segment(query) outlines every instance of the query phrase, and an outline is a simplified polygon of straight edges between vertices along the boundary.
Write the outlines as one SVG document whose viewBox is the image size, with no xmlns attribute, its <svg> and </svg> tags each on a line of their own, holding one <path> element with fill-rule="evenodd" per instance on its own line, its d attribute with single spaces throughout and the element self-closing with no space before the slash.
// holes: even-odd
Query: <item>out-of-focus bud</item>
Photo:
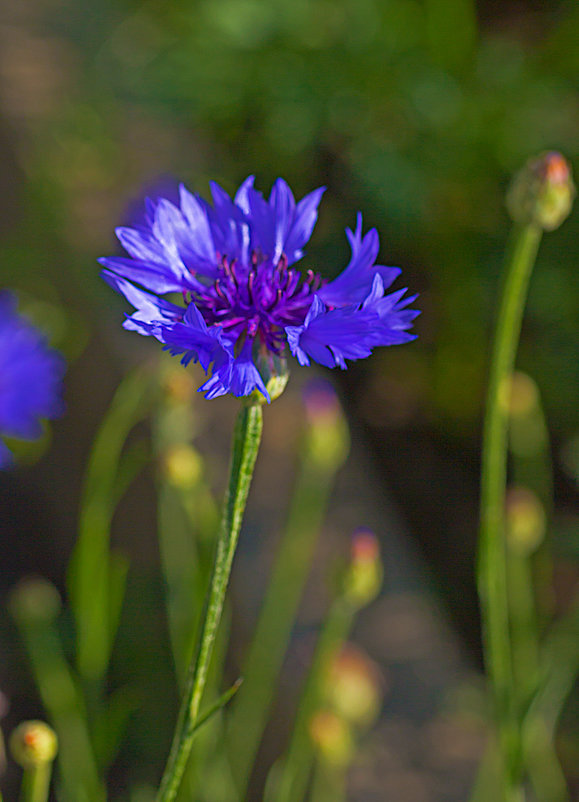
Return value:
<svg viewBox="0 0 579 802">
<path fill-rule="evenodd" d="M 58 742 L 56 734 L 45 722 L 35 720 L 22 722 L 13 731 L 10 738 L 10 748 L 13 759 L 24 769 L 32 769 L 44 764 L 50 763 L 55 759 L 58 749 Z"/>
<path fill-rule="evenodd" d="M 382 697 L 382 676 L 376 664 L 363 652 L 352 644 L 346 644 L 336 656 L 330 667 L 328 679 L 325 689 L 328 705 L 340 716 L 355 727 L 369 727 L 379 715 Z"/>
<path fill-rule="evenodd" d="M 307 446 L 311 455 L 321 466 L 329 468 L 338 468 L 345 460 L 349 450 L 349 434 L 345 417 L 336 393 L 331 384 L 323 379 L 313 379 L 305 386 L 303 395 L 306 417 L 308 423 Z"/>
<path fill-rule="evenodd" d="M 540 544 L 545 536 L 546 526 L 546 515 L 542 503 L 530 489 L 522 487 L 511 487 L 507 492 L 506 499 L 506 530 L 508 546 L 514 551 L 524 555 L 532 553 Z"/>
<path fill-rule="evenodd" d="M 39 623 L 52 622 L 58 615 L 61 608 L 61 600 L 58 591 L 53 584 L 42 578 L 32 577 L 21 581 L 12 591 L 9 602 L 11 614 L 19 624 L 27 625 Z"/>
<path fill-rule="evenodd" d="M 327 710 L 320 710 L 311 718 L 309 729 L 311 739 L 318 751 L 320 757 L 329 764 L 337 766 L 346 766 L 352 759 L 354 752 L 354 743 L 351 731 L 346 721 L 334 713 Z"/>
<path fill-rule="evenodd" d="M 190 372 L 185 371 L 180 364 L 177 369 L 173 366 L 169 367 L 164 377 L 164 387 L 168 398 L 177 403 L 186 403 L 192 400 L 196 393 L 195 381 Z"/>
<path fill-rule="evenodd" d="M 523 417 L 533 413 L 539 404 L 540 400 L 539 390 L 534 380 L 528 375 L 521 371 L 515 371 L 510 378 L 501 389 L 501 400 L 511 416 L 516 417 Z"/>
<path fill-rule="evenodd" d="M 546 449 L 548 445 L 548 432 L 541 403 L 539 390 L 533 379 L 525 373 L 516 371 L 500 388 L 499 397 L 504 409 L 508 412 L 510 419 L 510 447 L 513 453 L 521 457 L 531 457 Z"/>
<path fill-rule="evenodd" d="M 515 177 L 508 191 L 506 200 L 508 211 L 515 222 L 525 225 L 534 224 L 546 231 L 557 229 L 569 215 L 575 194 L 570 165 L 560 153 L 551 150 L 531 159 Z"/>
<path fill-rule="evenodd" d="M 202 461 L 200 456 L 196 450 L 190 446 L 185 444 L 179 444 L 170 448 L 166 453 L 164 459 L 164 465 L 165 473 L 169 481 L 177 487 L 184 488 L 189 488 L 195 485 L 199 481 L 202 471 Z"/>
<path fill-rule="evenodd" d="M 344 576 L 344 595 L 353 605 L 361 607 L 370 603 L 379 593 L 383 578 L 383 568 L 381 560 L 378 540 L 376 536 L 371 530 L 361 528 L 354 533 L 351 540 L 350 561 Z"/>
</svg>

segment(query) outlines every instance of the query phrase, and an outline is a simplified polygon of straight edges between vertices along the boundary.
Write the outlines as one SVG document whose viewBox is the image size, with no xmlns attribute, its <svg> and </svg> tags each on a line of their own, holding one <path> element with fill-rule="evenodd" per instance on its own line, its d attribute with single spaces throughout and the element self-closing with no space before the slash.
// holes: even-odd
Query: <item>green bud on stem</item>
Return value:
<svg viewBox="0 0 579 802">
<path fill-rule="evenodd" d="M 506 201 L 509 212 L 514 221 L 522 225 L 535 225 L 547 232 L 559 227 L 569 215 L 576 192 L 573 182 L 570 165 L 560 153 L 551 150 L 528 161 L 521 171 L 515 176 L 508 192 Z"/>
<path fill-rule="evenodd" d="M 43 721 L 34 720 L 21 722 L 13 731 L 10 738 L 10 748 L 13 759 L 26 771 L 54 761 L 58 750 L 58 740 L 55 732 Z"/>
</svg>

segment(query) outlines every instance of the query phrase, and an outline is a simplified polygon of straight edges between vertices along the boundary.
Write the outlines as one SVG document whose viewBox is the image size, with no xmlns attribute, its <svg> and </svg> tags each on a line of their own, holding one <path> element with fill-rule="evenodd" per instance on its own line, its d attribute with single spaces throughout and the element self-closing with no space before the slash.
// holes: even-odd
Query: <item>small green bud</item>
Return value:
<svg viewBox="0 0 579 802">
<path fill-rule="evenodd" d="M 309 425 L 307 433 L 307 449 L 312 458 L 322 467 L 336 469 L 344 463 L 349 450 L 349 432 L 345 417 L 337 395 L 331 384 L 324 380 L 314 379 L 305 386 L 303 395 L 306 418 Z"/>
<path fill-rule="evenodd" d="M 534 224 L 546 231 L 551 231 L 559 227 L 568 216 L 571 210 L 575 194 L 570 165 L 560 153 L 553 151 L 544 153 L 528 161 L 521 171 L 515 176 L 507 194 L 506 203 L 512 219 L 519 224 L 528 225 Z"/>
<path fill-rule="evenodd" d="M 535 551 L 544 539 L 546 528 L 546 515 L 543 505 L 537 496 L 529 489 L 525 487 L 519 486 L 508 489 L 506 500 L 506 528 L 507 540 L 510 550 L 523 555 L 527 555 Z"/>
<path fill-rule="evenodd" d="M 191 373 L 183 369 L 181 365 L 175 367 L 170 365 L 162 376 L 163 386 L 166 395 L 169 400 L 175 403 L 191 403 L 196 393 L 195 383 Z"/>
<path fill-rule="evenodd" d="M 378 594 L 382 586 L 383 572 L 378 541 L 375 534 L 367 529 L 359 529 L 354 534 L 351 541 L 350 562 L 346 570 L 344 578 L 344 597 L 357 607 L 368 605 Z"/>
<path fill-rule="evenodd" d="M 382 677 L 376 664 L 363 652 L 352 644 L 345 644 L 332 662 L 325 688 L 327 701 L 333 711 L 355 727 L 368 727 L 379 715 L 382 696 Z"/>
<path fill-rule="evenodd" d="M 335 713 L 325 710 L 320 710 L 311 718 L 309 729 L 311 739 L 321 758 L 331 765 L 340 766 L 347 766 L 354 754 L 354 743 L 351 731 L 347 723 Z"/>
<path fill-rule="evenodd" d="M 22 722 L 13 731 L 10 738 L 10 748 L 13 759 L 24 769 L 32 769 L 46 763 L 50 763 L 55 759 L 58 749 L 58 739 L 52 728 L 42 721 L 35 720 Z"/>
<path fill-rule="evenodd" d="M 163 465 L 166 477 L 175 487 L 179 487 L 185 489 L 194 486 L 199 480 L 201 476 L 203 468 L 201 458 L 197 451 L 189 445 L 183 444 L 177 444 L 168 449 L 164 456 Z"/>
<path fill-rule="evenodd" d="M 12 591 L 10 598 L 10 610 L 13 617 L 19 624 L 26 625 L 53 621 L 59 614 L 61 607 L 61 600 L 58 591 L 52 583 L 40 577 L 31 577 L 21 581 Z"/>
</svg>

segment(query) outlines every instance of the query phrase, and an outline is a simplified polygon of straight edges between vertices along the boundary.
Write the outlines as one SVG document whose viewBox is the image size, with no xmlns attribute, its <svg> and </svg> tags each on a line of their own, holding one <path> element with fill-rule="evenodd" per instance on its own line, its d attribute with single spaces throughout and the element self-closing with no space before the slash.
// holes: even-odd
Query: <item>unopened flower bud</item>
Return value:
<svg viewBox="0 0 579 802">
<path fill-rule="evenodd" d="M 24 769 L 31 769 L 43 764 L 50 763 L 55 759 L 58 749 L 58 742 L 56 734 L 45 722 L 36 720 L 22 722 L 13 731 L 10 738 L 10 748 L 13 759 Z"/>
<path fill-rule="evenodd" d="M 177 403 L 186 403 L 191 401 L 196 394 L 196 390 L 193 376 L 180 368 L 170 368 L 165 376 L 164 381 L 165 390 L 168 398 Z"/>
<path fill-rule="evenodd" d="M 535 411 L 540 402 L 539 390 L 535 381 L 527 374 L 521 371 L 515 371 L 512 375 L 511 379 L 506 381 L 502 400 L 509 413 L 513 417 L 522 417 L 527 416 Z"/>
<path fill-rule="evenodd" d="M 374 533 L 367 529 L 359 529 L 354 534 L 351 541 L 350 562 L 346 570 L 344 582 L 344 594 L 349 601 L 357 606 L 363 606 L 370 603 L 378 594 L 382 585 L 383 571 L 380 555 L 378 539 Z"/>
<path fill-rule="evenodd" d="M 352 758 L 354 751 L 354 744 L 351 732 L 347 722 L 334 713 L 326 710 L 321 710 L 312 717 L 309 728 L 311 740 L 317 749 L 321 758 L 330 764 L 338 766 L 346 766 Z"/>
<path fill-rule="evenodd" d="M 570 213 L 575 194 L 570 165 L 560 153 L 552 151 L 531 159 L 515 177 L 507 194 L 507 207 L 511 216 L 515 222 L 525 225 L 535 224 L 547 232 L 558 228 Z"/>
<path fill-rule="evenodd" d="M 58 591 L 54 585 L 43 578 L 31 577 L 21 581 L 12 591 L 10 599 L 10 608 L 12 615 L 17 622 L 24 625 L 49 622 L 53 621 L 59 614 L 61 607 L 61 600 Z"/>
<path fill-rule="evenodd" d="M 177 487 L 188 488 L 196 484 L 201 476 L 202 468 L 202 462 L 198 452 L 189 445 L 179 444 L 170 448 L 165 455 L 164 462 L 165 473 L 169 481 Z"/>
<path fill-rule="evenodd" d="M 319 379 L 314 379 L 305 386 L 303 395 L 306 418 L 309 425 L 308 432 L 308 447 L 312 456 L 320 465 L 338 468 L 346 458 L 349 448 L 349 435 L 346 420 L 335 390 L 329 382 Z"/>
<path fill-rule="evenodd" d="M 510 420 L 509 434 L 510 438 L 510 447 L 513 453 L 522 458 L 531 457 L 547 449 L 548 445 L 548 433 L 542 409 L 539 390 L 533 379 L 525 373 L 516 371 L 510 379 L 505 379 L 499 390 L 499 398 L 504 410 L 508 413 Z"/>
<path fill-rule="evenodd" d="M 351 644 L 346 644 L 336 656 L 330 668 L 326 689 L 327 702 L 337 714 L 356 727 L 368 727 L 379 714 L 382 696 L 381 685 L 381 675 L 377 666 L 365 653 Z"/>
<path fill-rule="evenodd" d="M 536 495 L 529 489 L 525 487 L 514 487 L 508 490 L 506 498 L 506 530 L 508 546 L 514 551 L 521 554 L 530 554 L 539 546 L 544 537 L 546 529 L 546 515 L 543 505 Z"/>
</svg>

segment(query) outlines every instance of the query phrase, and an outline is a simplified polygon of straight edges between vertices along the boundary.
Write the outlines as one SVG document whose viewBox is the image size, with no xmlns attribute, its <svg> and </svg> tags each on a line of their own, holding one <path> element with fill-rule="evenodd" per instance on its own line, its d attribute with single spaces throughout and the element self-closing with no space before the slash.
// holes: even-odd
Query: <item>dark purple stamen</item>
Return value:
<svg viewBox="0 0 579 802">
<path fill-rule="evenodd" d="M 218 324 L 227 329 L 229 333 L 238 338 L 245 334 L 252 338 L 259 337 L 261 343 L 269 350 L 280 354 L 283 349 L 285 339 L 284 330 L 286 326 L 297 325 L 302 322 L 311 304 L 313 292 L 323 283 L 321 277 L 309 269 L 303 278 L 297 271 L 288 268 L 288 260 L 284 253 L 275 265 L 260 253 L 254 250 L 251 255 L 250 265 L 246 267 L 235 260 L 229 261 L 226 255 L 218 256 L 219 274 L 212 286 L 205 288 L 203 293 L 195 294 L 194 300 L 208 325 Z"/>
</svg>

